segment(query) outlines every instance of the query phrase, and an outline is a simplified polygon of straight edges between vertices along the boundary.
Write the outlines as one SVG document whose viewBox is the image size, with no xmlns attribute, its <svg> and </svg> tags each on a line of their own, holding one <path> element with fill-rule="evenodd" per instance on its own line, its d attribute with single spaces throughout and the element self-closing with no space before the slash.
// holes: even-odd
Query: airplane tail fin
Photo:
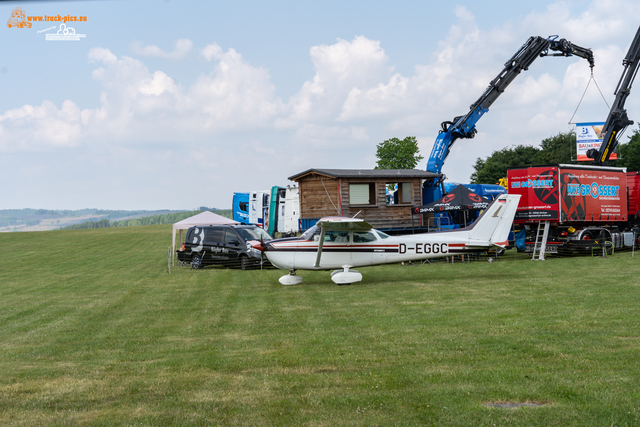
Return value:
<svg viewBox="0 0 640 427">
<path fill-rule="evenodd" d="M 475 241 L 480 245 L 484 242 L 485 246 L 487 242 L 493 245 L 504 247 L 508 244 L 508 235 L 512 225 L 521 195 L 503 194 L 498 197 L 486 210 L 473 225 L 469 235 L 469 242 L 472 246 Z"/>
</svg>

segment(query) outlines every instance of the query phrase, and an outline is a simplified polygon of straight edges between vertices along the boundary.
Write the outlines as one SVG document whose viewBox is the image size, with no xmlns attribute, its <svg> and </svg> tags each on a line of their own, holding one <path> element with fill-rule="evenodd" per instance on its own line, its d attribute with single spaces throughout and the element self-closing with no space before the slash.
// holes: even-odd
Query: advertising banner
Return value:
<svg viewBox="0 0 640 427">
<path fill-rule="evenodd" d="M 550 220 L 555 221 L 559 220 L 558 177 L 558 168 L 554 166 L 548 166 L 544 167 L 533 167 L 518 169 L 508 169 L 509 194 L 520 194 L 521 197 L 515 218 L 515 222 L 520 222 L 541 221 Z"/>
<path fill-rule="evenodd" d="M 594 161 L 586 156 L 589 149 L 599 149 L 602 143 L 604 136 L 602 133 L 604 122 L 590 122 L 588 123 L 576 123 L 576 130 L 577 158 L 578 161 Z M 610 155 L 610 160 L 614 160 L 618 158 L 615 152 Z"/>
<path fill-rule="evenodd" d="M 608 170 L 560 168 L 561 222 L 570 221 L 604 222 L 615 221 L 625 221 L 627 216 L 626 207 L 626 173 Z"/>
<path fill-rule="evenodd" d="M 522 195 L 514 220 L 519 223 L 550 220 L 560 222 L 595 222 L 626 221 L 626 174 L 621 171 L 600 169 L 593 167 L 580 167 L 572 168 L 555 166 L 508 169 L 509 193 Z"/>
</svg>

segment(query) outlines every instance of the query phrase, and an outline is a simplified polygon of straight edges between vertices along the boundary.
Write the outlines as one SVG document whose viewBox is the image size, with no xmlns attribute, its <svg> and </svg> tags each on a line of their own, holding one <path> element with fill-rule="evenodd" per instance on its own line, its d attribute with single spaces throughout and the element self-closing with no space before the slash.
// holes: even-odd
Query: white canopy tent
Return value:
<svg viewBox="0 0 640 427">
<path fill-rule="evenodd" d="M 216 225 L 239 224 L 238 222 L 233 220 L 211 212 L 209 211 L 205 211 L 198 214 L 173 224 L 172 243 L 172 253 L 173 265 L 175 265 L 175 252 L 176 230 L 180 231 L 179 241 L 182 242 L 182 231 L 194 226 Z"/>
</svg>

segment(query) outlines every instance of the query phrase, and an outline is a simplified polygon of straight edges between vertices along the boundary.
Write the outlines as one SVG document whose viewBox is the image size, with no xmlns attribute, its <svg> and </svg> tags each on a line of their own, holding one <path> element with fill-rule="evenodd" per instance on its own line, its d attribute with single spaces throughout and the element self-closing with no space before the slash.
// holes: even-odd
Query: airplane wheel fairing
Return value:
<svg viewBox="0 0 640 427">
<path fill-rule="evenodd" d="M 355 282 L 358 282 L 362 280 L 362 275 L 358 272 L 354 270 L 347 271 L 337 270 L 332 273 L 331 280 L 338 285 L 342 285 L 351 284 Z"/>
<path fill-rule="evenodd" d="M 302 277 L 298 275 L 294 275 L 288 274 L 284 276 L 282 276 L 279 280 L 279 282 L 283 285 L 296 285 L 301 283 L 302 281 Z"/>
</svg>

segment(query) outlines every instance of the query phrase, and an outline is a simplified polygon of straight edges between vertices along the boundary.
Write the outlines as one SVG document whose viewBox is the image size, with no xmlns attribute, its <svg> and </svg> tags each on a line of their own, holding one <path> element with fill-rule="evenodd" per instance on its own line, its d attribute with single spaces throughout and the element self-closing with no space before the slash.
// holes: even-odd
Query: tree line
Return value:
<svg viewBox="0 0 640 427">
<path fill-rule="evenodd" d="M 473 172 L 470 178 L 471 183 L 480 183 L 489 184 L 498 183 L 500 179 L 507 176 L 507 168 L 514 167 L 522 167 L 538 165 L 561 164 L 592 164 L 588 162 L 579 162 L 575 160 L 573 155 L 576 145 L 576 132 L 570 131 L 543 140 L 539 147 L 518 145 L 495 151 L 485 159 L 477 158 Z M 609 166 L 626 167 L 628 171 L 640 171 L 640 127 L 634 130 L 627 143 L 620 143 L 617 148 L 618 160 L 609 161 Z"/>
<path fill-rule="evenodd" d="M 196 211 L 182 212 L 159 215 L 154 215 L 146 217 L 134 218 L 117 221 L 109 221 L 108 219 L 104 219 L 96 221 L 89 221 L 60 228 L 65 230 L 78 229 L 84 229 L 107 228 L 148 225 L 173 224 L 202 212 L 203 211 Z M 216 214 L 229 218 L 232 218 L 232 210 L 215 210 Z"/>
</svg>

